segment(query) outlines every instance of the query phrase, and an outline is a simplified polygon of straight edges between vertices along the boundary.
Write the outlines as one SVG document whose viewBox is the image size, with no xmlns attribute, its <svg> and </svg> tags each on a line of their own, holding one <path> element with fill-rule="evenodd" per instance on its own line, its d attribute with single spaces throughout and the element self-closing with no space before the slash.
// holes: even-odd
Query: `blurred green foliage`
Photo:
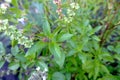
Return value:
<svg viewBox="0 0 120 80">
<path fill-rule="evenodd" d="M 35 67 L 39 66 L 43 69 L 48 67 L 48 75 L 47 80 L 120 80 L 120 32 L 119 34 L 120 28 L 120 7 L 119 3 L 120 4 L 119 0 L 62 0 L 61 5 L 61 6 L 54 4 L 52 0 L 12 0 L 12 7 L 8 8 L 8 11 L 4 14 L 0 14 L 0 19 L 5 19 L 7 18 L 11 24 L 18 25 L 20 23 L 16 20 L 19 18 L 25 17 L 26 18 L 25 23 L 22 27 L 25 36 L 32 37 L 34 38 L 34 45 L 26 51 L 24 47 L 25 46 L 18 46 L 16 41 L 11 41 L 11 44 L 14 44 L 11 49 L 11 55 L 13 56 L 8 66 L 10 70 L 14 70 L 17 71 L 19 67 L 20 68 L 18 72 L 19 72 L 19 76 L 20 80 L 24 78 L 22 78 L 22 74 L 25 74 L 24 79 L 27 80 L 30 75 L 27 74 L 31 68 L 30 72 L 34 71 Z M 74 10 L 75 14 L 76 15 L 71 17 L 73 17 L 72 22 L 68 23 L 63 20 L 64 16 L 68 16 L 66 10 L 70 8 L 70 4 L 75 2 L 79 4 L 80 8 L 78 10 Z M 2 67 L 5 61 L 3 58 L 8 53 L 6 53 L 2 42 L 0 42 L 0 55 L 3 56 L 3 57 L 0 57 L 0 68 Z M 55 11 L 60 7 L 62 10 L 62 14 L 63 14 L 62 18 L 59 18 L 60 15 Z"/>
</svg>

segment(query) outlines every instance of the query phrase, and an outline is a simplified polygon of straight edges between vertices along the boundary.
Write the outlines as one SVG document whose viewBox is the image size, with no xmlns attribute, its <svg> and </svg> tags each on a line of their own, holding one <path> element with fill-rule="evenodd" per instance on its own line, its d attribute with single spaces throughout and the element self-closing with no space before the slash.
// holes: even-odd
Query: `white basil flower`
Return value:
<svg viewBox="0 0 120 80">
<path fill-rule="evenodd" d="M 5 2 L 10 3 L 13 1 L 11 0 L 5 0 Z"/>
<path fill-rule="evenodd" d="M 2 19 L 2 24 L 5 25 L 9 24 L 8 23 L 8 19 L 4 19 L 3 21 Z"/>
<path fill-rule="evenodd" d="M 77 3 L 72 3 L 71 2 L 70 7 L 74 9 L 79 9 L 79 4 Z"/>
<path fill-rule="evenodd" d="M 69 17 L 69 22 L 72 22 L 73 18 L 74 17 Z"/>
<path fill-rule="evenodd" d="M 2 30 L 6 30 L 8 28 L 6 26 L 2 26 L 1 28 Z"/>
<path fill-rule="evenodd" d="M 37 67 L 36 70 L 39 71 L 40 69 L 40 67 Z"/>
<path fill-rule="evenodd" d="M 24 36 L 18 39 L 18 44 L 24 45 L 26 43 L 24 42 L 25 40 Z"/>
<path fill-rule="evenodd" d="M 42 77 L 43 80 L 47 80 L 47 77 L 45 76 Z"/>
<path fill-rule="evenodd" d="M 76 3 L 75 8 L 75 9 L 79 9 L 80 8 L 79 4 Z"/>
<path fill-rule="evenodd" d="M 69 14 L 73 11 L 71 9 L 67 9 L 67 14 Z"/>
<path fill-rule="evenodd" d="M 25 18 L 19 18 L 18 21 L 22 23 L 24 26 L 25 24 Z"/>
<path fill-rule="evenodd" d="M 4 32 L 5 35 L 10 36 L 11 34 L 8 29 Z"/>
<path fill-rule="evenodd" d="M 9 3 L 2 3 L 1 5 L 0 3 L 0 8 L 4 10 L 7 10 L 8 7 L 10 7 Z"/>
<path fill-rule="evenodd" d="M 67 22 L 68 22 L 68 18 L 66 17 L 64 17 L 64 21 Z"/>
<path fill-rule="evenodd" d="M 12 34 L 10 37 L 11 40 L 16 40 L 15 35 Z"/>
<path fill-rule="evenodd" d="M 75 8 L 75 3 L 71 3 L 70 6 L 71 8 Z"/>
</svg>

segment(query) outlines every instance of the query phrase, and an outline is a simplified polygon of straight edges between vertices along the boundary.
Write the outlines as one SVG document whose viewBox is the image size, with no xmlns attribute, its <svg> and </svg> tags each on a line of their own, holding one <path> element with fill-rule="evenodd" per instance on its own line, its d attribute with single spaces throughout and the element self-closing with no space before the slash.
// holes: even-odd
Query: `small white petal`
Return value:
<svg viewBox="0 0 120 80">
<path fill-rule="evenodd" d="M 44 79 L 42 80 L 46 80 L 47 79 L 46 76 L 41 77 Z"/>
<path fill-rule="evenodd" d="M 45 68 L 44 71 L 47 72 L 48 70 L 49 69 Z"/>
<path fill-rule="evenodd" d="M 22 23 L 24 26 L 25 22 L 25 18 L 21 18 L 17 20 Z"/>
<path fill-rule="evenodd" d="M 40 67 L 37 67 L 36 70 L 39 71 L 40 69 Z"/>
</svg>

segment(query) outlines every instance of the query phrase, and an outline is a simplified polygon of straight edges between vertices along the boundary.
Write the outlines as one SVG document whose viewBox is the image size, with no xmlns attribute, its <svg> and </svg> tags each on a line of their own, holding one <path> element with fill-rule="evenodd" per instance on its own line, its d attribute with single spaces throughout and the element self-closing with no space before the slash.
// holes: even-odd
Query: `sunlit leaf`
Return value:
<svg viewBox="0 0 120 80">
<path fill-rule="evenodd" d="M 6 61 L 1 60 L 0 63 L 0 68 L 2 68 L 5 62 Z"/>
<path fill-rule="evenodd" d="M 25 56 L 26 57 L 30 59 L 30 58 L 33 59 L 35 58 L 37 54 L 41 52 L 41 51 L 46 45 L 46 43 L 40 41 L 36 42 L 30 49 L 29 48 Z"/>
<path fill-rule="evenodd" d="M 17 70 L 20 66 L 19 62 L 15 62 L 13 63 L 14 62 L 10 63 L 8 68 L 11 70 Z"/>
<path fill-rule="evenodd" d="M 63 35 L 59 37 L 58 41 L 61 42 L 67 40 L 69 40 L 73 35 L 74 34 L 65 33 L 67 34 L 63 34 Z"/>
<path fill-rule="evenodd" d="M 50 43 L 49 48 L 50 52 L 53 54 L 55 62 L 61 67 L 63 66 L 65 58 L 65 54 L 62 52 L 61 51 L 59 45 L 58 45 L 55 43 Z"/>
<path fill-rule="evenodd" d="M 19 49 L 17 45 L 11 48 L 11 53 L 15 56 L 17 53 L 18 55 Z"/>
<path fill-rule="evenodd" d="M 18 0 L 12 0 L 12 4 L 16 7 L 18 8 Z"/>
<path fill-rule="evenodd" d="M 0 54 L 1 56 L 5 54 L 5 49 L 2 42 L 0 42 Z"/>
<path fill-rule="evenodd" d="M 65 76 L 61 73 L 59 72 L 55 72 L 52 76 L 52 80 L 65 80 Z"/>
<path fill-rule="evenodd" d="M 51 32 L 50 25 L 46 17 L 45 17 L 43 22 L 43 26 L 41 27 L 43 27 L 43 31 L 47 36 L 50 35 Z"/>
</svg>

